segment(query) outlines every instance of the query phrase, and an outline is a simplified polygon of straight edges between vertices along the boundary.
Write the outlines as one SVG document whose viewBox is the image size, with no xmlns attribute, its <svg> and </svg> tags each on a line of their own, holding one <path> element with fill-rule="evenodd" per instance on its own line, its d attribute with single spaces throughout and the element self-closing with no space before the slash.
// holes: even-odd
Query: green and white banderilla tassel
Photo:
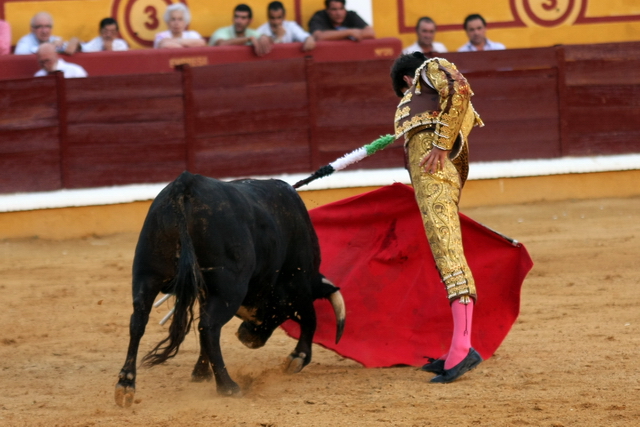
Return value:
<svg viewBox="0 0 640 427">
<path fill-rule="evenodd" d="M 342 156 L 336 160 L 320 168 L 310 176 L 300 181 L 293 185 L 294 188 L 298 188 L 320 178 L 330 175 L 334 172 L 344 169 L 350 165 L 355 163 L 387 147 L 395 141 L 395 137 L 388 134 L 379 138 L 368 144 Z"/>
</svg>

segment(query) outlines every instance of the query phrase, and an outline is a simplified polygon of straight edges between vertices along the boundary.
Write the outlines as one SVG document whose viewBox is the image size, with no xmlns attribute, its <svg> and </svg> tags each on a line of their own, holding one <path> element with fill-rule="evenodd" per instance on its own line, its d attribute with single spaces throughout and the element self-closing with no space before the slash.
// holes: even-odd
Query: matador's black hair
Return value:
<svg viewBox="0 0 640 427">
<path fill-rule="evenodd" d="M 397 58 L 391 68 L 390 76 L 392 81 L 392 85 L 395 92 L 398 97 L 402 97 L 404 95 L 404 91 L 407 89 L 407 85 L 403 78 L 405 75 L 413 78 L 417 69 L 427 60 L 426 56 L 421 52 L 415 52 L 411 54 L 404 54 Z"/>
</svg>

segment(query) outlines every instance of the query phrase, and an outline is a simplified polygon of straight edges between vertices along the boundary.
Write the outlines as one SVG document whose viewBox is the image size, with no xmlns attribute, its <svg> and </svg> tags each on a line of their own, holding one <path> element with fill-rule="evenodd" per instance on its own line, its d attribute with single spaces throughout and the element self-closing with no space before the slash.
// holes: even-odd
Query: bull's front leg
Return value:
<svg viewBox="0 0 640 427">
<path fill-rule="evenodd" d="M 297 311 L 297 316 L 292 318 L 300 325 L 300 336 L 295 349 L 287 358 L 284 365 L 284 371 L 291 374 L 300 372 L 304 367 L 310 363 L 312 355 L 312 344 L 316 326 L 316 316 L 314 307 L 312 301 Z"/>
<path fill-rule="evenodd" d="M 130 320 L 130 339 L 126 359 L 123 367 L 119 374 L 118 381 L 115 388 L 115 400 L 117 405 L 123 407 L 129 407 L 132 405 L 135 393 L 136 367 L 136 362 L 139 345 L 149 319 L 149 316 L 156 294 L 151 293 L 148 295 L 139 295 L 134 301 L 134 310 Z"/>
</svg>

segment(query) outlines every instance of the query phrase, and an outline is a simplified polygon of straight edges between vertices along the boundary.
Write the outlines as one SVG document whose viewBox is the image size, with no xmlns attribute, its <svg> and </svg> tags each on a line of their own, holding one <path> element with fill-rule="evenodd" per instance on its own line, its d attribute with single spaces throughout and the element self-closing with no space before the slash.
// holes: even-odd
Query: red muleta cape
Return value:
<svg viewBox="0 0 640 427">
<path fill-rule="evenodd" d="M 335 317 L 329 301 L 318 299 L 315 303 L 318 322 L 314 342 L 356 361 L 367 367 L 387 367 L 397 365 L 421 366 L 426 363 L 425 356 L 437 358 L 448 351 L 453 329 L 451 311 L 427 241 L 412 187 L 398 183 L 370 192 L 322 206 L 309 212 L 319 238 L 322 255 L 321 272 L 341 289 L 347 310 L 345 331 L 339 344 L 335 344 Z M 521 286 L 533 263 L 524 246 L 460 214 L 465 255 L 475 278 L 478 295 L 472 331 L 472 344 L 485 360 L 493 355 L 506 336 L 519 314 Z M 281 326 L 290 336 L 299 337 L 299 326 L 291 320 Z"/>
</svg>

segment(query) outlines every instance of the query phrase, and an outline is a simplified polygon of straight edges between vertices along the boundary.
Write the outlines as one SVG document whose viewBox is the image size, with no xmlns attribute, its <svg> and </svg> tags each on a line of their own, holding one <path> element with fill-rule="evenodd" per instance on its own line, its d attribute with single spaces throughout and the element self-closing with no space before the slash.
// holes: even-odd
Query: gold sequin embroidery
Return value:
<svg viewBox="0 0 640 427">
<path fill-rule="evenodd" d="M 416 200 L 420 209 L 427 238 L 437 267 L 447 292 L 448 298 L 452 301 L 458 298 L 468 296 L 476 299 L 476 290 L 474 278 L 464 255 L 458 211 L 458 205 L 461 187 L 460 175 L 451 161 L 446 161 L 442 170 L 433 174 L 426 173 L 420 165 L 420 160 L 430 152 L 437 137 L 433 132 L 427 130 L 416 134 L 410 140 L 407 147 L 408 155 L 408 166 L 413 186 L 416 193 Z"/>
</svg>

